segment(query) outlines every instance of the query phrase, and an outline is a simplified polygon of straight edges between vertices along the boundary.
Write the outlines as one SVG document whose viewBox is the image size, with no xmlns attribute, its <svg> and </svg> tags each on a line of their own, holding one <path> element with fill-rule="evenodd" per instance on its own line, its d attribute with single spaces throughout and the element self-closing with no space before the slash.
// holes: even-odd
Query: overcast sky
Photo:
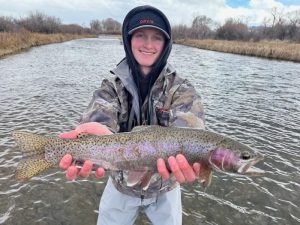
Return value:
<svg viewBox="0 0 300 225">
<path fill-rule="evenodd" d="M 31 12 L 37 11 L 45 14 L 49 16 L 53 16 L 61 19 L 64 24 L 68 24 L 75 23 L 84 26 L 89 27 L 90 21 L 94 19 L 101 19 L 112 18 L 122 23 L 123 19 L 128 11 L 134 7 L 139 5 L 150 4 L 162 10 L 168 17 L 172 25 L 181 24 L 190 25 L 193 19 L 196 15 L 205 15 L 210 18 L 219 23 L 223 23 L 229 17 L 242 19 L 250 25 L 260 25 L 265 17 L 270 17 L 272 8 L 276 8 L 283 13 L 296 10 L 300 10 L 300 0 L 252 0 L 248 1 L 244 0 L 154 0 L 150 1 L 138 0 L 0 0 L 0 16 L 10 16 L 15 18 L 26 17 Z"/>
</svg>

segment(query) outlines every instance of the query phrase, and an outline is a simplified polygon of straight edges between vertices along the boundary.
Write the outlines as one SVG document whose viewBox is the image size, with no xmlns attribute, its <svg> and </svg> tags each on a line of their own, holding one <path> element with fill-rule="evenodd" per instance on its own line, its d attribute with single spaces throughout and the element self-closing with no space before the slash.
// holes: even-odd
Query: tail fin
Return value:
<svg viewBox="0 0 300 225">
<path fill-rule="evenodd" d="M 25 181 L 32 177 L 49 168 L 54 166 L 53 162 L 47 161 L 45 158 L 45 147 L 49 142 L 49 138 L 39 135 L 23 131 L 14 131 L 13 136 L 21 151 L 23 156 L 17 167 L 15 174 L 16 180 L 21 181 Z"/>
</svg>

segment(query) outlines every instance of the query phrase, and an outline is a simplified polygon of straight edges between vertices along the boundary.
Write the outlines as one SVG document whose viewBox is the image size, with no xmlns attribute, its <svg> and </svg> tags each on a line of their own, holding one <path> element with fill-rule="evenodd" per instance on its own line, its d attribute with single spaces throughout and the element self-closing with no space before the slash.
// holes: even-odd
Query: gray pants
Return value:
<svg viewBox="0 0 300 225">
<path fill-rule="evenodd" d="M 122 193 L 117 190 L 112 183 L 111 179 L 109 179 L 102 195 L 99 207 L 99 214 L 98 218 L 97 225 L 132 225 L 136 219 L 138 215 L 140 208 L 143 208 L 146 214 L 152 223 L 154 225 L 182 225 L 182 216 L 181 193 L 179 184 L 174 189 L 159 196 L 158 197 L 141 200 L 141 198 L 133 197 Z"/>
</svg>

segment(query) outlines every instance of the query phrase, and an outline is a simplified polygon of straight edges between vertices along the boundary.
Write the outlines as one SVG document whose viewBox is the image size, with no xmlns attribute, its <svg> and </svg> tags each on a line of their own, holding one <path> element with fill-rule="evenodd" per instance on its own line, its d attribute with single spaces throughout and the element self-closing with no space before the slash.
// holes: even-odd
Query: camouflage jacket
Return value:
<svg viewBox="0 0 300 225">
<path fill-rule="evenodd" d="M 107 125 L 114 133 L 119 132 L 130 131 L 134 126 L 146 124 L 146 117 L 149 116 L 150 125 L 156 124 L 164 126 L 190 127 L 204 129 L 204 114 L 201 99 L 192 85 L 185 79 L 180 78 L 170 64 L 166 65 L 152 87 L 149 95 L 140 109 L 137 88 L 125 59 L 110 73 L 115 75 L 111 80 L 104 79 L 100 88 L 94 92 L 93 97 L 87 109 L 83 114 L 81 119 L 81 123 L 95 121 Z M 153 175 L 151 182 L 147 190 L 137 187 L 126 187 L 126 180 L 128 171 L 110 173 L 114 181 L 113 182 L 118 190 L 129 195 L 138 196 L 151 197 L 172 189 L 177 184 L 172 176 L 168 181 L 163 181 L 157 174 Z"/>
</svg>

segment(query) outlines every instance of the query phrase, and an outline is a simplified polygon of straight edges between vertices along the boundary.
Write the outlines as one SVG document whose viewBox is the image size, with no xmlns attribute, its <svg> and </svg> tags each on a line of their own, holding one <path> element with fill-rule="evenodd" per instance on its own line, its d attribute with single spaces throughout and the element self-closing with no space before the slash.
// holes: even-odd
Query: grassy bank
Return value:
<svg viewBox="0 0 300 225">
<path fill-rule="evenodd" d="M 36 46 L 44 45 L 46 44 L 62 42 L 74 39 L 77 39 L 85 37 L 93 37 L 90 35 L 84 35 L 62 34 L 51 34 L 33 33 L 26 31 L 22 31 L 20 32 L 16 32 L 12 33 L 6 32 L 0 32 L 0 58 L 12 54 L 29 49 L 30 48 Z"/>
<path fill-rule="evenodd" d="M 216 51 L 230 53 L 267 58 L 272 59 L 285 60 L 297 62 L 300 62 L 300 44 L 280 41 L 271 41 L 249 42 L 234 41 L 216 40 L 209 40 L 211 39 L 203 40 L 198 40 L 186 39 L 184 40 L 176 40 L 175 43 L 198 48 Z"/>
</svg>

